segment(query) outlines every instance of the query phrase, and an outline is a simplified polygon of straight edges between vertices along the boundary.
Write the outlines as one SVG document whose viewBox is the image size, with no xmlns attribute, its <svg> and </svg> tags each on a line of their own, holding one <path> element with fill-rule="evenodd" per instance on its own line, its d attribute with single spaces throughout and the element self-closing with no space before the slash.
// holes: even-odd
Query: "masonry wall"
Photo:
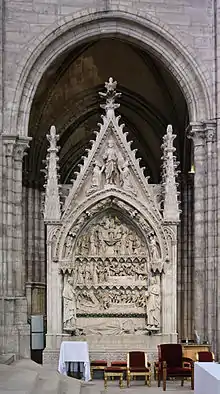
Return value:
<svg viewBox="0 0 220 394">
<path fill-rule="evenodd" d="M 205 66 L 207 75 L 206 78 L 212 93 L 213 81 L 213 60 L 214 56 L 213 51 L 213 2 L 209 0 L 174 0 L 158 1 L 141 0 L 137 1 L 113 0 L 50 0 L 46 1 L 30 0 L 5 0 L 5 10 L 4 14 L 5 28 L 5 46 L 4 61 L 7 66 L 4 71 L 5 91 L 5 121 L 4 128 L 6 132 L 15 132 L 8 129 L 8 119 L 18 78 L 16 66 L 27 52 L 31 53 L 39 42 L 34 43 L 33 40 L 52 24 L 56 29 L 61 21 L 65 22 L 65 17 L 81 10 L 88 10 L 88 8 L 115 9 L 119 6 L 130 12 L 132 8 L 146 11 L 146 16 L 158 18 L 161 22 L 168 26 L 173 30 L 173 34 L 183 43 L 190 52 L 193 52 L 198 62 Z"/>
<path fill-rule="evenodd" d="M 20 76 L 18 72 L 21 61 L 28 53 L 32 56 L 36 47 L 42 45 L 38 37 L 51 26 L 55 29 L 65 22 L 65 17 L 78 12 L 82 14 L 89 9 L 115 10 L 119 7 L 131 13 L 135 10 L 146 11 L 146 18 L 156 18 L 163 24 L 169 27 L 175 36 L 196 59 L 205 76 L 209 91 L 213 117 L 218 117 L 220 108 L 216 99 L 216 88 L 218 92 L 216 77 L 220 80 L 219 75 L 215 73 L 215 59 L 218 54 L 218 47 L 215 54 L 215 47 L 216 43 L 214 35 L 215 31 L 214 24 L 215 19 L 213 10 L 215 2 L 219 8 L 220 0 L 161 0 L 144 1 L 106 0 L 50 0 L 46 1 L 28 0 L 23 1 L 9 0 L 0 0 L 0 50 L 2 55 L 0 65 L 0 107 L 2 103 L 2 111 L 0 111 L 1 129 L 4 133 L 16 135 L 17 129 L 10 129 L 10 120 L 15 114 L 11 112 L 16 88 Z M 26 241 L 23 245 L 27 248 L 24 258 L 27 267 L 26 290 L 29 300 L 32 300 L 32 289 L 40 289 L 39 294 L 44 291 L 45 281 L 43 270 L 43 256 L 42 252 L 43 238 L 42 221 L 37 207 L 33 208 L 33 199 L 39 200 L 38 191 L 28 191 L 24 190 L 26 207 L 23 212 L 26 216 L 23 232 Z M 192 326 L 186 311 L 183 331 L 187 335 L 187 326 Z M 187 275 L 192 277 L 192 273 L 188 267 L 188 274 L 180 276 L 179 282 L 183 279 L 188 283 Z M 215 293 L 212 298 L 218 298 L 218 283 L 215 283 Z M 1 189 L 2 184 L 1 180 L 2 172 L 0 171 L 0 203 L 2 194 Z M 179 285 L 179 298 L 182 293 L 181 283 Z M 0 170 L 1 166 L 1 139 L 0 141 Z M 212 184 L 218 184 L 217 175 Z M 0 243 L 3 230 L 3 226 L 0 230 Z M 33 233 L 30 222 L 33 217 Z M 216 299 L 215 307 L 217 312 L 218 306 Z M 218 259 L 218 252 L 213 258 Z M 214 272 L 218 275 L 219 268 Z M 189 284 L 184 287 L 189 290 Z M 33 241 L 33 234 L 37 235 Z M 218 156 L 218 151 L 213 152 Z M 219 199 L 215 195 L 216 202 Z M 220 326 L 216 323 L 216 329 Z M 188 310 L 185 303 L 184 308 Z M 4 246 L 0 247 L 3 251 Z"/>
</svg>

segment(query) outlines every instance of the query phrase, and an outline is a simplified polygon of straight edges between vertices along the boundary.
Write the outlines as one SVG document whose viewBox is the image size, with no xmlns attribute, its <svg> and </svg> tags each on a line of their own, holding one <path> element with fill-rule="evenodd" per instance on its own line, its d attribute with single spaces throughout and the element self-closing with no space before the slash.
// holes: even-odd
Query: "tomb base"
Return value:
<svg viewBox="0 0 220 394">
<path fill-rule="evenodd" d="M 49 364 L 57 370 L 60 346 L 62 341 L 87 341 L 89 348 L 90 360 L 101 359 L 107 360 L 109 366 L 111 361 L 126 360 L 127 352 L 137 350 L 147 352 L 149 362 L 157 360 L 157 345 L 164 343 L 177 343 L 177 333 L 171 333 L 169 334 L 139 335 L 128 334 L 126 335 L 98 335 L 76 336 L 71 336 L 67 334 L 56 334 L 58 335 L 47 334 L 47 345 L 43 354 L 43 364 Z"/>
</svg>

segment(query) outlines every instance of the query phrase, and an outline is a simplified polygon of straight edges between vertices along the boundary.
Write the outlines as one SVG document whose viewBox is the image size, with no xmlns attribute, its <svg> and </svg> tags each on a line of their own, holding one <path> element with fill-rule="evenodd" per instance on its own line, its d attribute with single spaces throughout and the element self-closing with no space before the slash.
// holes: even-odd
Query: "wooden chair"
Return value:
<svg viewBox="0 0 220 394">
<path fill-rule="evenodd" d="M 129 388 L 131 378 L 135 378 L 138 376 L 144 376 L 145 378 L 145 384 L 151 385 L 151 376 L 150 363 L 147 362 L 147 354 L 143 352 L 139 351 L 132 351 L 134 352 L 129 352 L 127 355 L 127 385 Z"/>
<path fill-rule="evenodd" d="M 166 382 L 168 378 L 176 379 L 180 379 L 182 387 L 184 383 L 184 379 L 191 378 L 191 389 L 194 390 L 194 365 L 193 360 L 183 357 L 182 352 L 182 348 L 181 344 L 163 344 L 158 346 L 159 365 L 158 376 L 158 387 L 160 387 L 161 380 L 163 380 L 163 391 L 166 391 Z M 184 362 L 190 363 L 190 368 L 184 366 Z"/>
<path fill-rule="evenodd" d="M 201 351 L 196 354 L 196 361 L 203 362 L 214 362 L 215 360 L 215 356 L 213 352 L 207 351 Z"/>
<path fill-rule="evenodd" d="M 119 377 L 119 387 L 122 388 L 123 386 L 123 369 L 122 371 L 121 367 L 111 366 L 110 367 L 106 367 L 104 370 L 104 386 L 106 390 L 107 388 L 107 384 L 108 378 L 115 380 L 114 379 L 114 377 Z"/>
<path fill-rule="evenodd" d="M 90 367 L 91 375 L 91 379 L 93 379 L 94 371 L 95 370 L 100 370 L 104 371 L 104 370 L 107 366 L 107 361 L 105 360 L 93 360 L 92 362 L 91 360 Z"/>
</svg>

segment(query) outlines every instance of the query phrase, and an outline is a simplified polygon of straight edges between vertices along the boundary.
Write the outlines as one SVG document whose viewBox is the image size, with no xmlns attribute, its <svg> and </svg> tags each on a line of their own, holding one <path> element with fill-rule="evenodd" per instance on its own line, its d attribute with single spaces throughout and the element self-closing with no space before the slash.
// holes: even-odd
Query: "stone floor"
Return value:
<svg viewBox="0 0 220 394">
<path fill-rule="evenodd" d="M 152 386 L 150 387 L 145 386 L 143 381 L 132 382 L 129 388 L 126 387 L 126 381 L 123 382 L 124 386 L 121 390 L 118 385 L 118 381 L 109 381 L 107 390 L 104 389 L 104 385 L 102 380 L 94 380 L 86 384 L 83 384 L 82 391 L 81 389 L 82 394 L 93 394 L 97 393 L 106 394 L 154 394 L 164 393 L 162 387 L 158 388 L 156 382 L 152 380 Z M 167 384 L 167 389 L 166 393 L 168 394 L 176 392 L 178 394 L 193 394 L 193 392 L 190 388 L 190 382 L 185 382 L 184 387 L 181 387 L 181 382 L 179 381 L 174 382 L 168 381 Z"/>
</svg>

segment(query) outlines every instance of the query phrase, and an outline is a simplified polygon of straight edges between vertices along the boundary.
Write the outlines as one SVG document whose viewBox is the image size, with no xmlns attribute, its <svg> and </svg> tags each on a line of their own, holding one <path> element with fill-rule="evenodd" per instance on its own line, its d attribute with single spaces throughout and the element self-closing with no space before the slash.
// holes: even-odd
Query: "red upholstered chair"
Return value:
<svg viewBox="0 0 220 394">
<path fill-rule="evenodd" d="M 196 354 L 196 361 L 203 362 L 213 362 L 215 361 L 215 357 L 213 352 L 205 351 L 201 351 Z"/>
<path fill-rule="evenodd" d="M 127 385 L 129 388 L 131 378 L 133 378 L 137 376 L 144 376 L 145 378 L 145 384 L 148 384 L 149 387 L 151 383 L 151 371 L 150 366 L 151 366 L 149 362 L 147 362 L 147 354 L 143 352 L 137 351 L 132 351 L 134 352 L 129 352 L 127 355 Z"/>
<path fill-rule="evenodd" d="M 100 370 L 104 371 L 104 370 L 107 366 L 107 361 L 105 360 L 93 360 L 92 362 L 91 360 L 90 367 L 91 375 L 91 379 L 93 379 L 94 370 Z"/>
<path fill-rule="evenodd" d="M 194 365 L 193 360 L 183 357 L 182 352 L 182 348 L 181 344 L 162 344 L 158 346 L 159 365 L 158 378 L 158 387 L 160 387 L 161 380 L 163 380 L 163 391 L 166 391 L 166 381 L 168 378 L 177 379 L 181 379 L 181 385 L 183 386 L 185 378 L 191 378 L 191 385 L 192 391 L 194 388 Z M 191 364 L 191 368 L 187 367 L 184 367 L 184 362 L 188 362 Z"/>
<path fill-rule="evenodd" d="M 119 367 L 123 370 L 127 370 L 127 363 L 128 362 L 119 360 L 117 361 L 112 361 L 111 364 L 112 367 Z"/>
</svg>

